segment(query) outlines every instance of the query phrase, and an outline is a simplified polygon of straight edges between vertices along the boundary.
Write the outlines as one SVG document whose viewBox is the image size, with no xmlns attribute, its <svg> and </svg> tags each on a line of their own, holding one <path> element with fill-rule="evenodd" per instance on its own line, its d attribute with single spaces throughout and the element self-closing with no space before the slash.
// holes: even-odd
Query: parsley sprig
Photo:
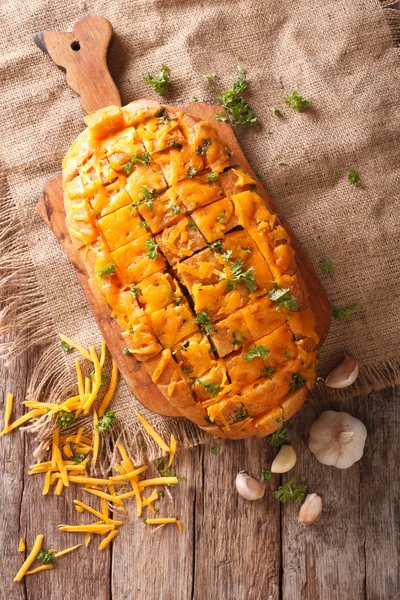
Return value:
<svg viewBox="0 0 400 600">
<path fill-rule="evenodd" d="M 60 347 L 63 351 L 67 352 L 72 349 L 72 346 L 67 343 L 68 342 L 62 341 L 60 343 Z"/>
<path fill-rule="evenodd" d="M 278 447 L 285 443 L 288 439 L 288 432 L 285 425 L 283 424 L 283 425 L 273 433 L 272 434 L 268 436 L 267 441 L 268 439 L 268 445 L 272 447 Z"/>
<path fill-rule="evenodd" d="M 205 333 L 210 334 L 217 331 L 217 330 L 213 325 L 210 320 L 208 313 L 208 309 L 206 309 L 197 314 L 197 315 L 195 319 L 195 322 Z"/>
<path fill-rule="evenodd" d="M 352 184 L 353 185 L 358 185 L 359 183 L 359 176 L 357 172 L 356 172 L 354 168 L 350 168 L 350 169 L 347 176 L 348 182 Z"/>
<path fill-rule="evenodd" d="M 96 269 L 96 274 L 102 278 L 113 275 L 115 273 L 116 265 L 113 263 L 109 263 L 103 267 L 97 270 Z"/>
<path fill-rule="evenodd" d="M 150 85 L 155 92 L 160 95 L 164 95 L 170 83 L 170 69 L 166 65 L 162 64 L 161 68 L 158 75 L 151 75 L 149 71 L 147 74 L 143 74 L 143 79 L 146 84 Z"/>
<path fill-rule="evenodd" d="M 97 431 L 101 433 L 103 433 L 113 425 L 116 421 L 116 417 L 114 412 L 107 410 L 104 414 L 103 416 L 98 422 L 96 426 Z"/>
<path fill-rule="evenodd" d="M 128 175 L 130 174 L 134 165 L 140 163 L 146 166 L 150 166 L 150 155 L 149 153 L 146 149 L 142 154 L 140 158 L 137 154 L 138 153 L 133 153 L 130 160 L 125 164 L 123 168 L 124 172 Z"/>
<path fill-rule="evenodd" d="M 295 478 L 292 478 L 290 481 L 280 486 L 277 490 L 273 492 L 274 497 L 278 500 L 283 503 L 293 500 L 294 502 L 299 503 L 303 501 L 305 497 L 307 490 L 308 484 L 296 484 Z"/>
<path fill-rule="evenodd" d="M 269 352 L 270 354 L 270 350 L 267 346 L 257 345 L 259 346 L 254 346 L 254 347 L 247 350 L 245 355 L 244 358 L 245 361 L 250 361 L 254 359 L 255 358 L 260 357 L 265 359 L 268 358 Z"/>
<path fill-rule="evenodd" d="M 155 241 L 154 238 L 150 237 L 150 238 L 146 240 L 145 245 L 147 251 L 146 254 L 147 258 L 148 258 L 155 261 L 158 257 L 157 248 L 158 250 L 158 245 Z"/>
<path fill-rule="evenodd" d="M 243 92 L 247 89 L 246 76 L 242 65 L 239 62 L 238 67 L 239 74 L 232 88 L 221 93 L 218 97 L 218 101 L 223 107 L 230 118 L 233 124 L 240 125 L 249 126 L 256 122 L 257 118 L 255 112 L 250 106 L 243 96 Z M 223 120 L 223 113 L 217 113 L 217 120 Z"/>
<path fill-rule="evenodd" d="M 265 481 L 271 479 L 272 477 L 272 472 L 269 470 L 262 468 L 261 478 L 260 476 L 261 481 Z"/>
<path fill-rule="evenodd" d="M 324 273 L 328 273 L 332 272 L 333 268 L 333 264 L 331 260 L 328 259 L 324 259 L 321 264 L 321 269 Z"/>
<path fill-rule="evenodd" d="M 362 306 L 358 303 L 351 303 L 345 307 L 339 308 L 334 310 L 333 315 L 334 319 L 337 321 L 343 321 L 352 315 L 360 311 Z"/>
<path fill-rule="evenodd" d="M 227 284 L 226 288 L 228 292 L 236 288 L 237 283 L 242 282 L 248 289 L 250 293 L 254 293 L 257 289 L 257 284 L 255 280 L 254 271 L 254 267 L 251 267 L 245 271 L 244 268 L 244 263 L 241 259 L 237 259 L 237 260 L 229 262 L 230 277 L 227 280 Z"/>
<path fill-rule="evenodd" d="M 212 381 L 202 381 L 198 378 L 195 382 L 204 387 L 209 394 L 212 399 L 214 397 L 219 393 L 221 385 L 216 383 Z"/>
<path fill-rule="evenodd" d="M 288 106 L 292 108 L 298 112 L 301 112 L 307 109 L 311 106 L 311 102 L 303 97 L 293 90 L 284 97 L 284 101 Z"/>
<path fill-rule="evenodd" d="M 62 429 L 66 429 L 67 428 L 74 423 L 75 419 L 75 417 L 73 413 L 64 411 L 60 411 L 57 421 L 58 426 Z"/>
<path fill-rule="evenodd" d="M 53 564 L 55 561 L 55 553 L 50 551 L 47 551 L 43 549 L 41 549 L 37 555 L 36 558 L 44 564 Z"/>
<path fill-rule="evenodd" d="M 301 375 L 299 373 L 295 372 L 296 373 L 292 373 L 290 387 L 292 391 L 296 390 L 300 388 L 304 385 L 305 381 Z"/>
<path fill-rule="evenodd" d="M 211 242 L 207 244 L 210 249 L 217 253 L 221 255 L 224 260 L 228 260 L 231 256 L 232 254 L 232 250 L 228 249 L 229 250 L 224 250 L 222 246 L 222 240 L 220 239 L 213 242 Z"/>
<path fill-rule="evenodd" d="M 283 305 L 288 311 L 294 311 L 298 309 L 298 302 L 296 298 L 291 294 L 289 288 L 279 288 L 275 282 L 274 284 L 274 288 L 268 292 L 270 298 L 273 302 L 277 302 L 276 310 L 279 311 Z"/>
</svg>

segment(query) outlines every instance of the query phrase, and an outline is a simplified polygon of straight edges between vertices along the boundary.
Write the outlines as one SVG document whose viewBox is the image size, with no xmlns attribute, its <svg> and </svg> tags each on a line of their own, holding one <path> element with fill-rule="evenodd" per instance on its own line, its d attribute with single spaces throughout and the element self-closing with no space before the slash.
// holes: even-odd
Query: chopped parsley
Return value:
<svg viewBox="0 0 400 600">
<path fill-rule="evenodd" d="M 255 346 L 252 348 L 247 350 L 245 355 L 244 358 L 245 361 L 250 361 L 254 359 L 255 358 L 260 357 L 265 359 L 268 358 L 269 352 L 270 354 L 270 350 L 267 346 L 257 345 L 259 346 Z"/>
<path fill-rule="evenodd" d="M 359 183 L 359 176 L 357 172 L 356 172 L 354 168 L 351 168 L 349 171 L 347 176 L 348 182 L 354 185 L 358 185 Z"/>
<path fill-rule="evenodd" d="M 223 107 L 230 118 L 233 124 L 249 126 L 256 122 L 257 120 L 255 112 L 250 106 L 243 96 L 243 92 L 247 89 L 246 76 L 242 65 L 239 62 L 238 67 L 238 76 L 232 88 L 221 93 L 218 97 L 218 101 Z"/>
<path fill-rule="evenodd" d="M 305 381 L 299 373 L 295 372 L 296 373 L 292 373 L 290 387 L 293 391 L 298 389 L 302 387 L 304 385 Z"/>
<path fill-rule="evenodd" d="M 269 470 L 263 468 L 262 470 L 261 477 L 260 476 L 261 481 L 265 481 L 271 479 L 272 477 L 272 472 Z"/>
<path fill-rule="evenodd" d="M 300 95 L 296 91 L 292 91 L 288 93 L 284 99 L 284 101 L 288 106 L 292 108 L 298 112 L 301 112 L 307 109 L 311 106 L 311 102 Z"/>
<path fill-rule="evenodd" d="M 133 283 L 130 287 L 130 292 L 133 297 L 135 297 L 141 293 L 141 292 L 140 288 L 136 287 Z"/>
<path fill-rule="evenodd" d="M 138 223 L 138 227 L 141 228 L 148 229 L 149 227 L 149 225 L 147 221 L 141 221 Z"/>
<path fill-rule="evenodd" d="M 108 381 L 108 377 L 106 373 L 101 373 L 101 384 L 103 384 L 107 382 Z M 95 372 L 93 369 L 90 373 L 90 377 L 92 380 L 92 381 L 94 380 Z"/>
<path fill-rule="evenodd" d="M 148 258 L 155 261 L 158 257 L 158 253 L 157 252 L 158 245 L 155 241 L 154 238 L 151 237 L 145 241 L 145 246 L 147 250 L 146 254 L 147 258 Z"/>
<path fill-rule="evenodd" d="M 189 229 L 196 230 L 197 228 L 197 227 L 193 220 L 188 220 L 188 225 Z"/>
<path fill-rule="evenodd" d="M 104 414 L 103 416 L 98 422 L 96 426 L 97 431 L 101 433 L 103 433 L 113 425 L 116 421 L 116 417 L 114 412 L 107 410 Z"/>
<path fill-rule="evenodd" d="M 228 250 L 224 251 L 222 247 L 222 241 L 220 238 L 219 240 L 207 244 L 210 249 L 217 253 L 221 255 L 224 260 L 228 260 L 232 254 L 232 250 Z"/>
<path fill-rule="evenodd" d="M 211 381 L 202 381 L 198 379 L 195 382 L 204 387 L 209 394 L 212 399 L 214 397 L 219 393 L 221 385 Z"/>
<path fill-rule="evenodd" d="M 156 193 L 155 189 L 151 190 L 146 186 L 142 185 L 141 188 L 141 192 L 144 198 L 144 204 L 148 205 L 151 210 L 153 207 L 153 201 Z"/>
<path fill-rule="evenodd" d="M 281 116 L 282 114 L 280 110 L 276 107 L 275 106 L 270 110 L 272 110 L 272 114 L 276 116 Z"/>
<path fill-rule="evenodd" d="M 274 497 L 282 503 L 293 500 L 294 502 L 299 503 L 303 501 L 305 497 L 307 490 L 307 484 L 296 484 L 295 477 L 288 482 L 280 486 L 277 490 L 273 492 Z"/>
<path fill-rule="evenodd" d="M 67 428 L 74 423 L 75 419 L 75 417 L 73 413 L 64 411 L 61 411 L 58 417 L 57 422 L 58 426 L 62 429 L 66 429 Z"/>
<path fill-rule="evenodd" d="M 254 293 L 257 289 L 257 284 L 255 280 L 254 273 L 254 267 L 250 267 L 247 271 L 244 271 L 244 263 L 241 259 L 237 259 L 237 260 L 229 262 L 229 266 L 230 272 L 231 277 L 227 279 L 227 284 L 226 288 L 228 292 L 236 288 L 237 283 L 242 282 L 248 289 L 250 293 Z"/>
<path fill-rule="evenodd" d="M 215 115 L 216 120 L 219 121 L 225 122 L 229 120 L 229 118 L 227 114 L 222 111 L 218 111 Z"/>
<path fill-rule="evenodd" d="M 274 447 L 276 447 L 280 446 L 286 442 L 288 438 L 288 432 L 285 425 L 283 424 L 282 426 L 278 428 L 275 432 L 268 436 L 268 438 L 267 438 L 269 446 Z"/>
<path fill-rule="evenodd" d="M 261 374 L 263 376 L 270 376 L 275 373 L 275 369 L 272 367 L 268 367 L 263 370 Z"/>
<path fill-rule="evenodd" d="M 217 218 L 217 221 L 221 223 L 223 223 L 225 219 L 225 213 L 221 213 Z"/>
<path fill-rule="evenodd" d="M 74 459 L 73 464 L 75 465 L 79 464 L 85 459 L 85 455 L 82 453 L 76 453 L 74 457 Z"/>
<path fill-rule="evenodd" d="M 55 561 L 55 553 L 50 551 L 47 551 L 43 549 L 41 549 L 37 555 L 36 558 L 44 564 L 53 564 Z"/>
<path fill-rule="evenodd" d="M 287 352 L 285 352 L 284 355 L 285 358 L 287 359 L 291 358 L 291 354 Z"/>
<path fill-rule="evenodd" d="M 125 347 L 123 350 L 123 354 L 128 355 L 133 354 L 133 352 L 129 347 Z"/>
<path fill-rule="evenodd" d="M 242 344 L 242 336 L 240 332 L 241 331 L 235 330 L 232 337 L 233 337 L 232 343 L 234 346 L 238 345 L 238 346 Z"/>
<path fill-rule="evenodd" d="M 246 416 L 245 412 L 243 407 L 242 407 L 235 409 L 232 413 L 232 418 L 235 422 L 243 420 Z"/>
<path fill-rule="evenodd" d="M 335 309 L 333 313 L 333 316 L 336 321 L 343 321 L 352 315 L 360 311 L 362 306 L 358 303 L 351 303 L 345 307 L 341 308 Z"/>
<path fill-rule="evenodd" d="M 146 166 L 150 166 L 150 156 L 149 152 L 146 150 L 144 150 L 140 158 L 136 153 L 132 154 L 130 161 L 129 161 L 124 165 L 123 170 L 128 176 L 131 172 L 134 164 L 136 164 L 140 163 Z"/>
<path fill-rule="evenodd" d="M 332 272 L 333 268 L 333 262 L 328 259 L 324 259 L 321 264 L 321 269 L 324 273 L 328 273 Z"/>
<path fill-rule="evenodd" d="M 207 173 L 206 178 L 208 182 L 213 183 L 217 181 L 218 179 L 218 175 L 214 172 L 209 172 L 211 173 Z"/>
<path fill-rule="evenodd" d="M 109 263 L 96 271 L 96 275 L 100 276 L 102 278 L 113 275 L 117 266 L 113 263 Z"/>
<path fill-rule="evenodd" d="M 175 300 L 175 306 L 180 306 L 180 305 L 182 301 L 182 297 L 177 297 Z"/>
<path fill-rule="evenodd" d="M 171 140 L 173 141 L 169 141 L 167 145 L 173 148 L 180 149 L 182 148 L 182 144 L 176 140 Z"/>
<path fill-rule="evenodd" d="M 196 315 L 195 322 L 205 333 L 210 334 L 217 331 L 217 330 L 212 324 L 208 315 L 208 309 L 205 309 Z"/>
<path fill-rule="evenodd" d="M 67 352 L 72 349 L 72 346 L 67 343 L 68 342 L 62 341 L 60 343 L 60 347 L 63 351 Z"/>
<path fill-rule="evenodd" d="M 167 207 L 169 211 L 170 212 L 174 215 L 176 215 L 180 213 L 180 208 L 179 206 L 175 204 L 171 201 Z"/>
<path fill-rule="evenodd" d="M 150 85 L 155 92 L 160 95 L 164 95 L 170 83 L 170 69 L 166 65 L 162 64 L 159 74 L 154 76 L 149 73 L 143 75 L 143 79 L 146 84 Z"/>
<path fill-rule="evenodd" d="M 210 450 L 211 453 L 216 456 L 217 454 L 217 448 L 213 447 L 211 447 Z"/>
<path fill-rule="evenodd" d="M 196 149 L 196 154 L 199 155 L 205 155 L 207 152 L 207 147 L 211 145 L 211 139 L 209 138 L 203 138 L 202 141 L 201 145 L 198 145 Z"/>
<path fill-rule="evenodd" d="M 288 311 L 294 311 L 298 309 L 298 302 L 296 298 L 291 294 L 289 288 L 279 288 L 275 282 L 274 284 L 274 288 L 268 292 L 270 298 L 273 302 L 277 302 L 276 310 L 279 311 L 283 305 Z"/>
</svg>

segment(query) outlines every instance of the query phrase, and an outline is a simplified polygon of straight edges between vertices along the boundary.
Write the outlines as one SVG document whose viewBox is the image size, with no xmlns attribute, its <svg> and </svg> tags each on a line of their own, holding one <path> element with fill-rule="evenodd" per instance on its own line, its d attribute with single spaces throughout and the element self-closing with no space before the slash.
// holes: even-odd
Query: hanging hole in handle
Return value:
<svg viewBox="0 0 400 600">
<path fill-rule="evenodd" d="M 71 44 L 71 49 L 74 51 L 79 51 L 81 48 L 79 41 L 73 41 Z"/>
</svg>

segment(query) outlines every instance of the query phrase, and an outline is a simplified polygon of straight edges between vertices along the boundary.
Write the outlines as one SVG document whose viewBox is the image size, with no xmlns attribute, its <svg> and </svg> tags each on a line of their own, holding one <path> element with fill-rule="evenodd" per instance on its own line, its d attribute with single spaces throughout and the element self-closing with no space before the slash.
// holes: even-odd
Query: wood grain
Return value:
<svg viewBox="0 0 400 600">
<path fill-rule="evenodd" d="M 94 15 L 88 15 L 75 23 L 72 34 L 68 32 L 44 31 L 35 35 L 35 43 L 43 50 L 47 52 L 56 65 L 65 69 L 67 82 L 70 87 L 80 96 L 83 110 L 88 113 L 110 105 L 121 105 L 119 92 L 109 72 L 107 65 L 107 50 L 113 31 L 111 23 L 105 18 Z"/>
</svg>

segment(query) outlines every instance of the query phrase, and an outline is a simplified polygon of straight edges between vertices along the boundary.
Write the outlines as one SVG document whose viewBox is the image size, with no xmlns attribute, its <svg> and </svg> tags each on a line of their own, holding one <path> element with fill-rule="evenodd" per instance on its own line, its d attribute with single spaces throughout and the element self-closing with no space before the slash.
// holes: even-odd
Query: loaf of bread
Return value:
<svg viewBox="0 0 400 600">
<path fill-rule="evenodd" d="M 304 283 L 298 271 L 290 238 L 277 216 L 268 210 L 260 193 L 259 183 L 242 169 L 212 126 L 178 109 L 143 100 L 121 107 L 112 106 L 88 115 L 85 120 L 87 127 L 72 145 L 63 162 L 63 180 L 67 226 L 73 243 L 84 259 L 91 288 L 99 300 L 111 307 L 113 317 L 119 322 L 126 347 L 124 352 L 134 361 L 141 361 L 165 397 L 183 415 L 213 435 L 235 439 L 269 435 L 300 408 L 314 383 L 318 338 Z"/>
</svg>

